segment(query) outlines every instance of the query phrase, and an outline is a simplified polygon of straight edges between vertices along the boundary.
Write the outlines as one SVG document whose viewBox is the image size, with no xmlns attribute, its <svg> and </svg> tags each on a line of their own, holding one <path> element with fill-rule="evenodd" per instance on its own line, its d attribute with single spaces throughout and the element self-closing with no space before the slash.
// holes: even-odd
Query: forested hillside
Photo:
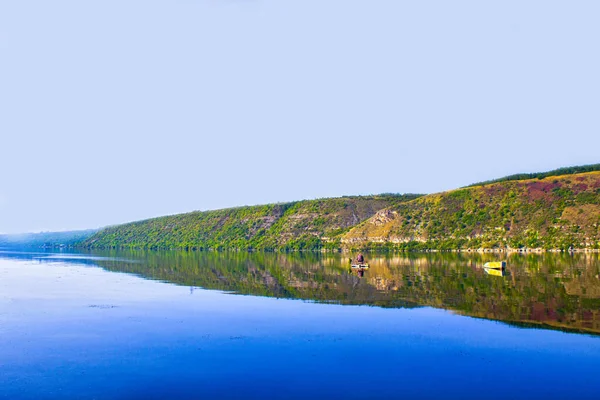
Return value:
<svg viewBox="0 0 600 400">
<path fill-rule="evenodd" d="M 415 199 L 418 195 L 400 195 L 387 194 L 378 196 L 350 197 L 300 201 L 288 203 L 234 208 L 213 211 L 195 212 L 152 219 L 105 228 L 86 240 L 81 245 L 85 247 L 108 248 L 187 249 L 191 250 L 212 249 L 257 249 L 268 250 L 277 249 L 294 250 L 327 248 L 336 249 L 340 247 L 340 237 L 353 226 L 373 216 L 377 211 Z"/>
<path fill-rule="evenodd" d="M 337 250 L 342 248 L 361 249 L 415 250 L 436 249 L 529 248 L 543 249 L 600 248 L 600 172 L 597 165 L 567 168 L 533 175 L 534 179 L 518 179 L 519 175 L 447 192 L 428 195 L 387 195 L 325 199 L 189 213 L 158 218 L 106 228 L 82 242 L 81 246 L 98 248 L 201 249 L 313 250 L 324 249 Z"/>
<path fill-rule="evenodd" d="M 600 248 L 600 172 L 584 173 L 544 177 L 542 173 L 538 179 L 516 180 L 507 180 L 430 195 L 383 210 L 343 235 L 342 242 L 349 247 L 413 249 L 504 248 L 534 248 L 555 249 L 582 248 Z"/>
</svg>

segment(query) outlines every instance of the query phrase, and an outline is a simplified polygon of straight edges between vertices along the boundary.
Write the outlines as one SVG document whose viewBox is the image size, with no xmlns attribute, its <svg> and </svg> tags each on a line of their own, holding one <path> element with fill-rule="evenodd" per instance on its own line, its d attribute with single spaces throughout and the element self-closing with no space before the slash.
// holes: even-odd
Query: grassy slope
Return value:
<svg viewBox="0 0 600 400">
<path fill-rule="evenodd" d="M 217 248 L 242 249 L 318 249 L 324 247 L 336 248 L 340 246 L 339 237 L 353 226 L 374 215 L 377 211 L 416 198 L 416 195 L 381 195 L 364 197 L 349 197 L 302 201 L 290 203 L 244 207 L 202 212 L 195 212 L 152 219 L 106 228 L 84 241 L 83 246 L 102 248 L 136 248 L 167 249 L 172 248 L 195 249 Z"/>
<path fill-rule="evenodd" d="M 388 247 L 406 249 L 417 249 L 434 248 L 445 249 L 466 248 L 521 247 L 554 249 L 600 247 L 600 172 L 584 173 L 516 181 L 512 180 L 461 189 L 422 197 L 381 211 L 371 218 L 355 227 L 342 237 L 342 241 L 349 247 Z"/>
</svg>

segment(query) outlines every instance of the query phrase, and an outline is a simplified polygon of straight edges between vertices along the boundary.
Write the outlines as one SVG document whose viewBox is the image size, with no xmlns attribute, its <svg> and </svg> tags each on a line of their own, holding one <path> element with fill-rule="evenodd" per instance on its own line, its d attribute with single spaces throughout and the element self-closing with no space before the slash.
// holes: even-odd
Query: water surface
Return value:
<svg viewBox="0 0 600 400">
<path fill-rule="evenodd" d="M 436 255 L 368 256 L 371 267 L 362 277 L 349 270 L 348 259 L 341 255 L 302 254 L 147 252 L 113 252 L 79 253 L 1 252 L 0 262 L 0 399 L 35 399 L 304 398 L 498 398 L 597 398 L 600 386 L 596 377 L 600 361 L 600 263 L 595 255 L 511 256 L 506 270 L 497 277 L 481 267 L 494 256 Z"/>
</svg>

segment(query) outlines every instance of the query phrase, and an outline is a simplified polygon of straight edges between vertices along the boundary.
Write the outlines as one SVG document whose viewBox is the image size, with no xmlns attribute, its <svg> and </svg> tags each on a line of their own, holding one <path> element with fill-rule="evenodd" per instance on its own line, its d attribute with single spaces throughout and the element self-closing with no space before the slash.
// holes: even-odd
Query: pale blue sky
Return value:
<svg viewBox="0 0 600 400">
<path fill-rule="evenodd" d="M 600 1 L 553 1 L 247 0 L 52 0 L 0 0 L 0 232 L 12 232 L 90 228 L 172 213 L 320 197 L 387 192 L 435 192 L 509 174 L 600 162 L 600 57 L 598 52 Z"/>
</svg>

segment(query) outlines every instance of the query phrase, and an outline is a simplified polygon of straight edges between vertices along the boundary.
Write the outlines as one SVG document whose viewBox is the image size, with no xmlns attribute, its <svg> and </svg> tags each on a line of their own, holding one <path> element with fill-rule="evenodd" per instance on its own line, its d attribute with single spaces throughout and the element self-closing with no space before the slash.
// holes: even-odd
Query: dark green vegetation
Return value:
<svg viewBox="0 0 600 400">
<path fill-rule="evenodd" d="M 379 212 L 373 217 L 355 227 L 343 236 L 342 240 L 346 247 L 395 250 L 506 248 L 529 248 L 552 249 L 587 248 L 600 249 L 600 172 L 584 173 L 525 180 L 511 180 L 455 190 L 421 197 L 412 201 L 396 205 Z"/>
<path fill-rule="evenodd" d="M 537 179 L 541 179 L 549 177 L 566 175 L 570 175 L 589 172 L 600 171 L 600 164 L 592 164 L 594 165 L 578 166 L 561 168 L 547 172 L 537 173 L 526 173 L 516 174 L 498 179 L 476 183 L 468 186 L 468 187 L 488 185 L 489 184 L 520 180 Z"/>
<path fill-rule="evenodd" d="M 368 258 L 372 268 L 361 278 L 348 271 L 347 257 L 340 255 L 324 255 L 312 252 L 287 254 L 256 252 L 159 252 L 137 251 L 105 251 L 92 253 L 95 257 L 91 262 L 111 271 L 132 273 L 149 278 L 187 286 L 221 290 L 244 294 L 347 304 L 363 304 L 384 307 L 405 307 L 428 306 L 453 310 L 466 315 L 503 321 L 528 326 L 541 326 L 600 334 L 600 259 L 596 254 L 513 254 L 508 257 L 504 276 L 489 276 L 481 267 L 485 262 L 495 260 L 494 255 L 439 254 L 372 255 Z"/>
<path fill-rule="evenodd" d="M 82 243 L 84 247 L 105 248 L 176 249 L 194 250 L 219 249 L 301 250 L 337 249 L 341 246 L 340 237 L 353 226 L 373 216 L 377 211 L 415 199 L 418 195 L 396 195 L 386 194 L 375 196 L 334 198 L 258 206 L 251 206 L 203 212 L 195 212 L 158 218 L 105 228 Z"/>
<path fill-rule="evenodd" d="M 82 230 L 80 231 L 56 232 L 49 232 L 7 235 L 0 235 L 0 248 L 15 248 L 26 247 L 41 248 L 70 247 L 88 238 L 98 231 L 96 230 Z"/>
</svg>

